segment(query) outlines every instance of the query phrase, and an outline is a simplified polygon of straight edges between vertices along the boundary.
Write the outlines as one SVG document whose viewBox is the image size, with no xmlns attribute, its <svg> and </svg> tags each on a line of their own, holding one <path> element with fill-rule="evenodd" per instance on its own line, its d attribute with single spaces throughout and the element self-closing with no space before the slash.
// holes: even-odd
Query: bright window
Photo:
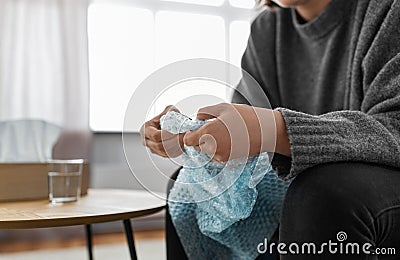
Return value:
<svg viewBox="0 0 400 260">
<path fill-rule="evenodd" d="M 156 14 L 156 43 L 156 63 L 157 67 L 166 65 L 176 61 L 192 58 L 213 58 L 223 60 L 225 59 L 225 34 L 224 21 L 221 17 L 217 16 L 201 14 L 192 14 L 180 12 L 161 11 Z"/>
<path fill-rule="evenodd" d="M 154 35 L 152 32 L 154 25 L 153 13 L 149 10 L 136 8 L 129 6 L 125 6 L 102 4 L 91 5 L 89 16 L 89 25 L 90 37 L 89 46 L 90 68 L 90 125 L 93 130 L 110 131 L 116 131 L 120 130 L 124 115 L 123 110 L 127 105 L 132 94 L 135 88 L 153 69 L 154 52 L 152 46 L 148 44 L 154 42 Z"/>
<path fill-rule="evenodd" d="M 163 1 L 167 1 L 176 2 L 192 4 L 203 5 L 219 6 L 223 4 L 224 0 L 190 0 L 161 0 Z"/>
<path fill-rule="evenodd" d="M 254 8 L 255 4 L 255 1 L 253 0 L 229 0 L 230 4 L 233 6 L 241 8 Z"/>
<path fill-rule="evenodd" d="M 232 0 L 117 0 L 93 0 L 89 8 L 88 19 L 90 82 L 90 126 L 92 130 L 105 132 L 122 130 L 125 110 L 132 94 L 140 83 L 156 69 L 175 61 L 191 58 L 211 58 L 228 61 L 238 66 L 246 44 L 249 32 L 250 20 L 254 15 L 249 3 L 254 1 Z M 161 109 L 163 104 L 178 98 L 184 99 L 186 95 L 190 96 L 194 92 L 180 93 L 172 89 L 163 96 L 157 109 Z M 227 99 L 220 89 L 209 87 L 209 93 L 222 99 Z"/>
</svg>

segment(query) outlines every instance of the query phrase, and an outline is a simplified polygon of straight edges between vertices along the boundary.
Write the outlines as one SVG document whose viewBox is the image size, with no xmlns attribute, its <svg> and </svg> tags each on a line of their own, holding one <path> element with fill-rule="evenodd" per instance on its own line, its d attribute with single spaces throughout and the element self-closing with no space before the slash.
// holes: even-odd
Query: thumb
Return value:
<svg viewBox="0 0 400 260">
<path fill-rule="evenodd" d="M 220 116 L 222 112 L 226 107 L 228 104 L 222 103 L 220 104 L 214 105 L 205 107 L 200 109 L 199 110 L 197 114 L 197 119 L 199 120 L 203 120 L 212 119 Z"/>
<path fill-rule="evenodd" d="M 183 140 L 184 144 L 188 146 L 198 146 L 200 143 L 200 139 L 202 135 L 202 132 L 200 127 L 199 129 L 194 131 L 190 131 L 186 132 L 186 133 Z"/>
<path fill-rule="evenodd" d="M 161 117 L 169 112 L 173 111 L 178 112 L 180 112 L 179 109 L 172 105 L 167 105 L 169 106 L 166 106 L 164 110 L 157 116 L 155 117 L 158 119 L 162 118 Z"/>
</svg>

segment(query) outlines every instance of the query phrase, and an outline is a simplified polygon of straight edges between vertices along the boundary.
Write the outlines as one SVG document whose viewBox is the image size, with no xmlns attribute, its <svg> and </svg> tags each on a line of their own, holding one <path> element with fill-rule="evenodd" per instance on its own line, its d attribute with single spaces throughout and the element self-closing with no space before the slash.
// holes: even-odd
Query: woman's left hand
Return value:
<svg viewBox="0 0 400 260">
<path fill-rule="evenodd" d="M 250 156 L 258 154 L 262 152 L 275 152 L 290 156 L 290 146 L 287 134 L 285 122 L 280 112 L 273 110 L 245 105 L 224 103 L 203 108 L 198 111 L 197 118 L 200 120 L 214 119 L 195 131 L 187 132 L 184 138 L 184 143 L 189 146 L 193 146 L 198 150 L 204 152 L 216 161 L 227 161 L 231 159 Z"/>
</svg>

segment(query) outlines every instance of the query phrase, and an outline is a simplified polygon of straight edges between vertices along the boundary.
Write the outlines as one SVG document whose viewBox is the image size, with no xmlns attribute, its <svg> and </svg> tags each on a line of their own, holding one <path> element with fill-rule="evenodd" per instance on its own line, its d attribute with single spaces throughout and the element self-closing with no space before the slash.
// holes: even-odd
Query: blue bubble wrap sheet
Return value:
<svg viewBox="0 0 400 260">
<path fill-rule="evenodd" d="M 254 157 L 234 159 L 224 163 L 212 162 L 206 154 L 199 152 L 192 147 L 185 146 L 185 152 L 182 156 L 183 166 L 171 191 L 168 198 L 169 212 L 186 253 L 190 259 L 254 259 L 258 256 L 257 247 L 265 238 L 270 239 L 278 226 L 283 199 L 290 182 L 279 179 L 271 167 L 267 152 Z M 193 120 L 177 112 L 169 112 L 160 119 L 161 128 L 174 134 L 181 133 L 197 129 L 208 122 Z"/>
</svg>

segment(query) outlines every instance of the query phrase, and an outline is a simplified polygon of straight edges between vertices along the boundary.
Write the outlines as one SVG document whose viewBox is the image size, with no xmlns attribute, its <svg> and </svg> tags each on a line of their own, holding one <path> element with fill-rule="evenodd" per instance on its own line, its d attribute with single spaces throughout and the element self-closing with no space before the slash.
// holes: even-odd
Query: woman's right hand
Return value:
<svg viewBox="0 0 400 260">
<path fill-rule="evenodd" d="M 177 108 L 173 106 L 167 106 L 162 113 L 150 120 L 144 123 L 140 131 L 141 136 L 143 145 L 149 148 L 152 153 L 159 155 L 163 157 L 173 158 L 178 156 L 183 153 L 183 141 L 184 133 L 178 135 L 174 135 L 166 131 L 160 130 L 160 118 L 167 113 L 171 111 L 180 112 Z"/>
</svg>

